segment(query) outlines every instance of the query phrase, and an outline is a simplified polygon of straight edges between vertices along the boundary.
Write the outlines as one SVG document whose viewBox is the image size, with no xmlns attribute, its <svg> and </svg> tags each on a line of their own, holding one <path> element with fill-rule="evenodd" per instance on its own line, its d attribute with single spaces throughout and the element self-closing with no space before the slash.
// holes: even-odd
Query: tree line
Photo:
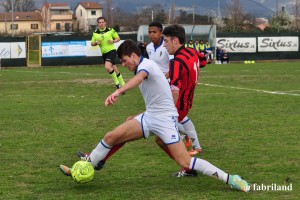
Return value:
<svg viewBox="0 0 300 200">
<path fill-rule="evenodd" d="M 105 0 L 105 5 L 102 5 L 104 9 L 103 8 L 104 17 L 106 17 L 109 25 L 113 27 L 118 31 L 120 27 L 127 27 L 127 30 L 134 31 L 138 29 L 139 25 L 148 24 L 152 21 L 158 21 L 165 24 L 170 24 L 174 23 L 183 24 L 199 24 L 203 25 L 210 24 L 216 24 L 218 32 L 259 32 L 263 31 L 257 28 L 254 20 L 255 18 L 249 14 L 244 12 L 242 5 L 240 0 L 231 0 L 231 3 L 223 9 L 224 16 L 222 18 L 217 16 L 201 15 L 196 13 L 192 13 L 185 10 L 176 10 L 175 5 L 171 5 L 171 9 L 166 12 L 161 4 L 155 4 L 142 9 L 135 13 L 129 12 L 118 7 L 111 9 L 112 5 L 112 0 Z M 290 15 L 285 11 L 284 7 L 278 12 L 275 13 L 273 17 L 269 21 L 269 25 L 264 30 L 264 32 L 300 32 L 300 15 L 299 11 L 300 5 L 300 0 L 295 0 L 294 15 Z M 0 6 L 4 8 L 6 12 L 10 12 L 12 9 L 16 12 L 21 11 L 19 12 L 33 11 L 37 10 L 34 0 L 5 0 L 0 3 Z"/>
</svg>

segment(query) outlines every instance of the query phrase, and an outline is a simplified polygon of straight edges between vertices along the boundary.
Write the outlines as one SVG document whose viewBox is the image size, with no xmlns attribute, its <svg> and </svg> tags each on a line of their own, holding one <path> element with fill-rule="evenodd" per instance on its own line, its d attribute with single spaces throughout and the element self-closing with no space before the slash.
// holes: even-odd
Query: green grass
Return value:
<svg viewBox="0 0 300 200">
<path fill-rule="evenodd" d="M 299 161 L 300 105 L 300 63 L 294 62 L 274 63 L 211 65 L 201 70 L 199 84 L 196 90 L 193 107 L 189 115 L 196 127 L 204 152 L 200 156 L 229 173 L 239 174 L 251 183 L 270 185 L 274 183 L 278 185 L 293 184 L 293 191 L 253 191 L 249 193 L 242 193 L 231 189 L 220 181 L 200 174 L 198 178 L 174 178 L 170 176 L 180 168 L 160 150 L 152 138 L 128 143 L 108 161 L 104 169 L 96 173 L 94 181 L 86 184 L 76 184 L 71 178 L 63 176 L 58 167 L 60 163 L 70 165 L 79 160 L 75 155 L 76 150 L 91 151 L 105 133 L 124 121 L 126 117 L 144 111 L 144 103 L 138 89 L 129 92 L 120 98 L 115 106 L 108 108 L 104 107 L 104 100 L 114 89 L 111 79 L 102 67 L 56 68 L 42 68 L 26 69 L 22 68 L 6 69 L 0 71 L 0 192 L 0 199 L 177 199 L 299 199 L 300 179 Z M 126 80 L 132 77 L 132 73 L 120 67 Z"/>
<path fill-rule="evenodd" d="M 29 50 L 29 59 L 28 57 L 29 61 L 28 59 L 28 64 L 39 64 L 39 59 L 40 61 L 39 55 L 40 57 L 39 51 L 35 50 L 31 50 L 30 52 Z"/>
</svg>

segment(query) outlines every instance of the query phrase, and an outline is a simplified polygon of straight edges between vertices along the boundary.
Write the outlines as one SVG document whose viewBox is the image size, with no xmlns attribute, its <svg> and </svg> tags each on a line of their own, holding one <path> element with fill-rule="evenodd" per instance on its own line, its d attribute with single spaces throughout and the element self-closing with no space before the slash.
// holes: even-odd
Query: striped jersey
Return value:
<svg viewBox="0 0 300 200">
<path fill-rule="evenodd" d="M 170 85 L 176 86 L 179 90 L 179 97 L 176 106 L 179 116 L 178 121 L 180 122 L 188 113 L 192 105 L 194 95 L 194 91 L 197 83 L 200 64 L 200 59 L 204 59 L 201 54 L 196 52 L 193 48 L 186 48 L 183 46 L 176 51 L 174 55 L 174 59 L 170 61 L 169 69 L 170 77 Z"/>
</svg>

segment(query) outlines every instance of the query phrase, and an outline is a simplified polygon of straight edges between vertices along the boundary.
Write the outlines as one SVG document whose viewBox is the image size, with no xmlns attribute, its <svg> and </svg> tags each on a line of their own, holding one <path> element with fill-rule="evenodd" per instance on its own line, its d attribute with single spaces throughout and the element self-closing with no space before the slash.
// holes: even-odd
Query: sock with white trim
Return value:
<svg viewBox="0 0 300 200">
<path fill-rule="evenodd" d="M 228 174 L 223 171 L 210 163 L 208 161 L 201 159 L 193 157 L 192 157 L 189 168 L 193 170 L 195 170 L 199 171 L 208 176 L 214 177 L 219 179 L 226 183 L 228 182 Z"/>
<path fill-rule="evenodd" d="M 98 163 L 99 161 L 103 160 L 111 149 L 112 147 L 107 144 L 106 144 L 104 140 L 101 140 L 97 146 L 91 153 L 89 157 L 94 168 Z"/>
<path fill-rule="evenodd" d="M 193 148 L 194 147 L 198 147 L 199 149 L 203 149 L 202 148 L 199 142 L 198 138 L 197 133 L 193 124 L 191 120 L 186 116 L 180 123 L 183 127 L 185 134 L 187 134 L 192 141 Z"/>
</svg>

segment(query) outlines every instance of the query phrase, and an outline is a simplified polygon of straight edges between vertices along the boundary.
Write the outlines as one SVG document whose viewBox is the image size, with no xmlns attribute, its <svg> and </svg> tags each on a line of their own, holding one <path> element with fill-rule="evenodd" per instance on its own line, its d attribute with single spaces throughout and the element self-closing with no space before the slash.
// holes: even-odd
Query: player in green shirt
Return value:
<svg viewBox="0 0 300 200">
<path fill-rule="evenodd" d="M 125 83 L 120 72 L 118 71 L 115 60 L 116 60 L 116 48 L 114 44 L 120 41 L 120 38 L 117 32 L 112 28 L 107 28 L 106 26 L 106 22 L 104 17 L 99 17 L 97 20 L 99 28 L 93 32 L 91 43 L 92 46 L 97 46 L 97 44 L 100 48 L 102 53 L 102 57 L 107 71 L 112 77 L 117 88 L 119 88 L 125 84 Z"/>
</svg>

